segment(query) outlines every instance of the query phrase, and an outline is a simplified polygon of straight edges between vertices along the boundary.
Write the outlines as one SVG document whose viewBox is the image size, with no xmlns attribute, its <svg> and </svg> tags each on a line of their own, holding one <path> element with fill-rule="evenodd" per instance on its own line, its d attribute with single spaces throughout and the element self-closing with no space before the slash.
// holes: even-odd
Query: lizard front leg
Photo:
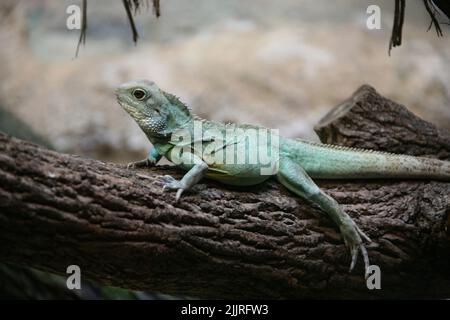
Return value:
<svg viewBox="0 0 450 320">
<path fill-rule="evenodd" d="M 144 159 L 139 161 L 133 162 L 127 164 L 127 169 L 132 169 L 150 167 L 154 166 L 161 158 L 162 156 L 158 154 L 157 149 L 153 146 L 152 146 L 147 156 L 148 157 Z"/>
<path fill-rule="evenodd" d="M 370 242 L 370 240 L 358 227 L 349 215 L 342 210 L 337 202 L 333 198 L 326 194 L 316 185 L 299 164 L 288 158 L 281 158 L 280 163 L 279 170 L 277 175 L 277 179 L 292 192 L 310 201 L 319 205 L 337 225 L 340 230 L 346 245 L 350 250 L 352 258 L 350 268 L 350 272 L 355 267 L 359 250 L 363 256 L 365 267 L 365 275 L 367 275 L 369 264 L 369 260 L 366 248 L 363 244 L 362 239 Z"/>
<path fill-rule="evenodd" d="M 197 156 L 189 152 L 183 153 L 182 160 L 182 164 L 194 164 L 190 170 L 185 174 L 181 180 L 177 180 L 171 176 L 167 175 L 163 176 L 164 185 L 163 190 L 167 189 L 172 190 L 177 190 L 176 197 L 176 201 L 178 201 L 184 191 L 189 189 L 202 179 L 208 169 L 208 165 L 202 160 Z"/>
</svg>

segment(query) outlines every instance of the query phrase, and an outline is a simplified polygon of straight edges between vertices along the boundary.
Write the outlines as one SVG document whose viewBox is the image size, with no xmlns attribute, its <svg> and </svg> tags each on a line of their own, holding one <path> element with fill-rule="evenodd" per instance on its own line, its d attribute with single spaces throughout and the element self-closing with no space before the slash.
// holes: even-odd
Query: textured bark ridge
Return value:
<svg viewBox="0 0 450 320">
<path fill-rule="evenodd" d="M 242 189 L 231 188 L 205 180 L 175 204 L 173 193 L 163 193 L 160 178 L 163 174 L 181 175 L 168 166 L 148 170 L 130 171 L 121 166 L 50 151 L 0 133 L 0 256 L 2 261 L 30 266 L 64 275 L 68 265 L 75 264 L 81 266 L 82 276 L 107 284 L 137 289 L 204 298 L 285 298 L 446 297 L 450 297 L 450 235 L 448 231 L 450 207 L 450 183 L 427 181 L 322 181 L 319 185 L 337 199 L 373 241 L 367 246 L 372 263 L 380 266 L 382 273 L 382 290 L 367 290 L 361 260 L 352 274 L 348 273 L 350 258 L 337 230 L 318 208 L 292 195 L 273 181 L 254 187 Z M 377 95 L 373 89 L 362 87 L 346 106 L 345 111 L 340 107 L 320 125 L 319 134 L 327 142 L 376 148 L 415 154 L 428 154 L 439 149 L 439 157 L 450 159 L 448 134 L 415 117 L 397 105 Z M 362 120 L 368 127 L 361 126 Z"/>
<path fill-rule="evenodd" d="M 438 128 L 434 125 L 423 120 L 409 111 L 403 106 L 381 96 L 372 87 L 365 85 L 356 91 L 352 97 L 334 108 L 315 126 L 315 130 L 323 143 L 336 144 L 399 153 L 443 159 L 450 159 L 450 131 Z"/>
</svg>

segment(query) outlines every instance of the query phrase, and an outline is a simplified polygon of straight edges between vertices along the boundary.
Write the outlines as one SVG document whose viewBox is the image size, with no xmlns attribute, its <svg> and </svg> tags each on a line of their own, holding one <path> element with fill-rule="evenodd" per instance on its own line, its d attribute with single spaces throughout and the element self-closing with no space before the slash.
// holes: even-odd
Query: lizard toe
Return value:
<svg viewBox="0 0 450 320">
<path fill-rule="evenodd" d="M 350 249 L 351 255 L 351 262 L 349 270 L 349 272 L 352 272 L 356 264 L 358 256 L 358 248 L 354 246 L 353 245 Z"/>
<path fill-rule="evenodd" d="M 345 245 L 349 248 L 351 257 L 351 262 L 349 272 L 353 270 L 357 262 L 358 256 L 360 252 L 364 261 L 365 275 L 367 278 L 367 274 L 369 265 L 369 259 L 367 251 L 363 243 L 362 237 L 365 240 L 370 240 L 357 226 L 352 220 L 351 222 L 345 223 L 341 226 L 341 230 Z"/>
<path fill-rule="evenodd" d="M 181 188 L 177 190 L 176 197 L 175 201 L 178 202 L 179 202 L 179 201 L 184 190 L 185 189 Z"/>
</svg>

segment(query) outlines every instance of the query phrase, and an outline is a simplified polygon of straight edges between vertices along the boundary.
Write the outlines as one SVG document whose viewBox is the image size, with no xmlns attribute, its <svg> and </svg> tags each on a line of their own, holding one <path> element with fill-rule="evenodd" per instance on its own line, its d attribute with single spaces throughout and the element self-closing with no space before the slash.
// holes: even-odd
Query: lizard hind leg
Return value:
<svg viewBox="0 0 450 320">
<path fill-rule="evenodd" d="M 294 161 L 288 158 L 281 158 L 280 163 L 279 170 L 277 174 L 278 181 L 291 191 L 301 197 L 319 205 L 324 212 L 336 223 L 340 230 L 345 244 L 349 248 L 352 259 L 350 267 L 350 271 L 352 271 L 356 263 L 359 251 L 364 259 L 365 272 L 366 278 L 368 274 L 369 258 L 362 239 L 370 242 L 370 240 L 359 228 L 349 215 L 342 210 L 337 202 L 331 197 L 322 191 L 307 174 L 303 168 Z"/>
</svg>

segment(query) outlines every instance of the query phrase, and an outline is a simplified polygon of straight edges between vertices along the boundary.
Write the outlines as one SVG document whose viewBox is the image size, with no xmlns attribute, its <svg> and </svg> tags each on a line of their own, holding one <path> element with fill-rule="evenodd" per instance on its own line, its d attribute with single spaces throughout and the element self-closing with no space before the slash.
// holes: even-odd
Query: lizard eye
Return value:
<svg viewBox="0 0 450 320">
<path fill-rule="evenodd" d="M 146 96 L 146 92 L 144 90 L 140 89 L 135 89 L 132 93 L 133 96 L 138 100 L 143 100 Z"/>
</svg>

